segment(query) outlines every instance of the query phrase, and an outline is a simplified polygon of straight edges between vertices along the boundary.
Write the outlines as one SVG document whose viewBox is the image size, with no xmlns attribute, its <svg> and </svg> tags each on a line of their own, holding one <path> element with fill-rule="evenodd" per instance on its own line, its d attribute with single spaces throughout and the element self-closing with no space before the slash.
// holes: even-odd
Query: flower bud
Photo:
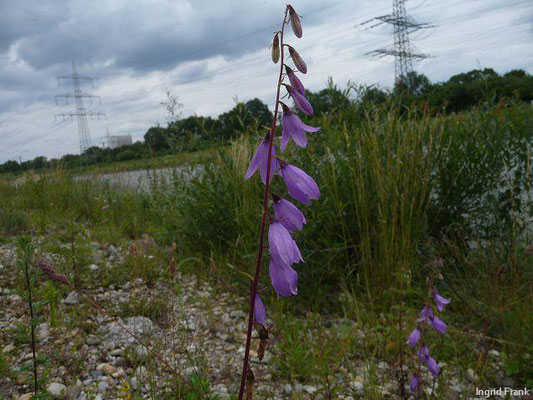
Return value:
<svg viewBox="0 0 533 400">
<path fill-rule="evenodd" d="M 278 33 L 276 33 L 273 40 L 272 47 L 272 60 L 275 64 L 276 63 L 279 61 L 280 55 L 280 49 L 279 38 Z"/>
<path fill-rule="evenodd" d="M 287 46 L 289 50 L 290 55 L 297 69 L 304 74 L 308 73 L 307 72 L 307 67 L 305 63 L 298 53 L 293 47 L 289 46 Z"/>
<path fill-rule="evenodd" d="M 289 16 L 292 29 L 294 33 L 298 38 L 302 38 L 302 28 L 299 16 L 296 12 L 292 6 L 288 5 L 289 11 Z"/>
</svg>

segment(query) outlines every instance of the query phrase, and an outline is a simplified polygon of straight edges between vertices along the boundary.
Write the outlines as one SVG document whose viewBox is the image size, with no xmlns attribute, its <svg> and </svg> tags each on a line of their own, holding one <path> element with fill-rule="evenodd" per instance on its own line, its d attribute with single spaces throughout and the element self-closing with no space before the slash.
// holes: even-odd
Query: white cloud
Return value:
<svg viewBox="0 0 533 400">
<path fill-rule="evenodd" d="M 242 100 L 258 97 L 270 105 L 273 99 L 277 67 L 270 62 L 269 45 L 274 27 L 286 2 L 280 0 L 244 2 L 235 0 L 217 1 L 134 1 L 100 0 L 93 2 L 66 0 L 54 3 L 54 13 L 29 7 L 23 14 L 12 0 L 3 4 L 0 10 L 12 18 L 1 18 L 0 65 L 0 162 L 20 156 L 26 160 L 42 154 L 48 157 L 79 152 L 76 122 L 54 122 L 54 114 L 69 110 L 54 104 L 54 95 L 66 91 L 68 87 L 56 88 L 55 75 L 69 73 L 71 58 L 77 58 L 80 73 L 97 77 L 96 86 L 87 90 L 102 97 L 101 111 L 108 113 L 106 121 L 89 121 L 93 142 L 98 143 L 108 127 L 111 133 L 130 133 L 139 141 L 149 126 L 157 122 L 165 123 L 165 111 L 159 104 L 165 99 L 164 91 L 168 88 L 180 97 L 186 115 L 194 114 L 214 116 L 231 108 L 235 96 Z M 435 81 L 478 67 L 491 67 L 500 72 L 521 68 L 533 73 L 532 24 L 533 4 L 529 1 L 485 0 L 449 0 L 438 2 L 431 0 L 413 0 L 407 3 L 409 12 L 419 21 L 435 24 L 436 28 L 415 32 L 412 37 L 417 50 L 435 57 L 416 64 L 416 69 Z M 364 54 L 369 51 L 392 44 L 392 27 L 385 25 L 372 29 L 354 26 L 371 18 L 389 13 L 390 1 L 304 1 L 292 2 L 303 16 L 304 36 L 300 41 L 290 35 L 290 40 L 307 62 L 309 72 L 301 79 L 310 90 L 322 89 L 330 75 L 341 87 L 349 80 L 359 83 L 389 86 L 393 82 L 394 62 L 389 58 L 376 59 Z M 28 21 L 40 21 L 34 27 Z"/>
</svg>

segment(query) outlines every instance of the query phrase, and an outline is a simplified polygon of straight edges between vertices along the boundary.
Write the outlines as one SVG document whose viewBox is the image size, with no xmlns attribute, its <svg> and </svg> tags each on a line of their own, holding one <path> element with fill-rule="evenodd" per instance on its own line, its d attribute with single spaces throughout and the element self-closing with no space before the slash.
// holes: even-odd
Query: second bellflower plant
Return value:
<svg viewBox="0 0 533 400">
<path fill-rule="evenodd" d="M 426 333 L 426 329 L 432 329 L 440 334 L 445 334 L 447 331 L 447 326 L 435 313 L 443 311 L 445 306 L 451 301 L 441 296 L 434 285 L 435 277 L 442 279 L 442 275 L 437 269 L 439 264 L 435 263 L 433 266 L 433 272 L 428 278 L 428 300 L 420 312 L 420 317 L 417 321 L 415 327 L 410 334 L 407 340 L 407 344 L 414 349 L 416 349 L 416 361 L 417 367 L 411 378 L 409 388 L 414 393 L 416 399 L 421 397 L 422 372 L 421 365 L 425 364 L 428 370 L 435 380 L 439 376 L 440 370 L 438 362 L 431 356 L 429 347 L 424 339 Z M 436 311 L 431 304 L 431 297 L 435 303 Z"/>
<path fill-rule="evenodd" d="M 266 310 L 258 292 L 258 285 L 263 258 L 265 234 L 268 238 L 270 258 L 269 265 L 269 275 L 274 291 L 280 296 L 287 297 L 297 295 L 298 274 L 293 265 L 304 261 L 299 248 L 292 236 L 293 232 L 302 230 L 307 221 L 304 215 L 297 206 L 271 190 L 271 184 L 276 173 L 282 178 L 289 196 L 301 203 L 310 205 L 312 200 L 320 199 L 320 191 L 314 179 L 298 167 L 276 157 L 276 127 L 281 113 L 282 130 L 280 149 L 282 153 L 289 144 L 291 138 L 297 146 L 304 148 L 308 145 L 306 133 L 319 131 L 319 127 L 309 126 L 302 122 L 296 111 L 292 111 L 288 106 L 280 101 L 281 88 L 285 89 L 299 111 L 309 116 L 313 116 L 313 107 L 305 96 L 305 87 L 296 74 L 307 74 L 307 65 L 295 48 L 285 43 L 285 28 L 290 24 L 296 37 L 300 38 L 303 34 L 300 17 L 291 5 L 287 5 L 280 31 L 274 33 L 271 58 L 274 63 L 280 63 L 279 75 L 277 83 L 274 116 L 270 130 L 260 143 L 245 174 L 245 179 L 251 178 L 258 170 L 265 188 L 263 194 L 263 209 L 261 219 L 255 273 L 252 281 L 246 345 L 238 400 L 242 400 L 245 392 L 251 397 L 252 388 L 249 377 L 255 376 L 249 365 L 249 357 L 253 326 L 259 326 L 258 331 L 264 351 L 265 341 L 268 336 L 268 331 L 265 325 L 266 319 Z M 287 58 L 284 50 L 288 50 L 295 69 L 285 64 Z M 287 77 L 290 83 L 282 82 Z M 266 223 L 270 224 L 266 233 Z"/>
</svg>

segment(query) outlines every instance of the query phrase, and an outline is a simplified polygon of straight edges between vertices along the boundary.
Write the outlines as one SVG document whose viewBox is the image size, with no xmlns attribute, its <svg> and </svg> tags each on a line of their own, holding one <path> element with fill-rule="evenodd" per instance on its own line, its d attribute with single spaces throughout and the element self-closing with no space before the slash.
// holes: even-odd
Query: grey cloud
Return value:
<svg viewBox="0 0 533 400">
<path fill-rule="evenodd" d="M 35 68 L 40 69 L 67 62 L 74 59 L 87 63 L 113 58 L 116 67 L 143 71 L 170 69 L 179 62 L 204 59 L 216 55 L 233 56 L 253 51 L 266 43 L 262 35 L 241 36 L 245 32 L 273 29 L 279 22 L 279 5 L 274 2 L 259 2 L 243 3 L 239 1 L 179 1 L 175 2 L 163 1 L 154 6 L 153 2 L 134 0 L 122 3 L 99 0 L 95 2 L 70 1 L 47 12 L 43 18 L 36 9 L 28 16 L 21 9 L 29 9 L 28 5 L 35 2 L 22 1 L 22 6 L 15 6 L 14 2 L 6 7 L 11 20 L 6 26 L 18 25 L 19 20 L 24 22 L 13 32 L 7 32 L 5 36 L 11 46 L 17 41 L 19 56 Z M 305 8 L 310 10 L 321 5 L 319 1 L 305 2 Z M 309 20 L 310 24 L 319 20 L 313 15 Z M 213 41 L 220 44 L 212 45 Z"/>
</svg>

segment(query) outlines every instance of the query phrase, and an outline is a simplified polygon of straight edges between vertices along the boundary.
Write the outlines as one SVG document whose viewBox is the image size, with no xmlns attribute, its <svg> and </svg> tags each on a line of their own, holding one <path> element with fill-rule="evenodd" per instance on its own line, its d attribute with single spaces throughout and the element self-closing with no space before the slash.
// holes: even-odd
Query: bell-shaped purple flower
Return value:
<svg viewBox="0 0 533 400">
<path fill-rule="evenodd" d="M 257 292 L 254 307 L 254 320 L 263 326 L 265 326 L 266 318 L 266 307 L 265 307 L 259 294 Z"/>
<path fill-rule="evenodd" d="M 411 333 L 409 336 L 407 343 L 413 348 L 416 347 L 416 346 L 419 341 L 421 337 L 421 331 L 417 328 L 415 328 Z"/>
<path fill-rule="evenodd" d="M 302 83 L 291 68 L 285 64 L 285 68 L 288 79 L 289 77 L 290 84 L 293 88 L 297 90 L 300 94 L 305 95 L 305 89 Z"/>
<path fill-rule="evenodd" d="M 442 334 L 445 334 L 447 330 L 447 327 L 445 323 L 437 317 L 435 316 L 431 318 L 431 324 L 435 330 Z"/>
<path fill-rule="evenodd" d="M 410 380 L 410 391 L 414 393 L 417 389 L 419 385 L 420 382 L 418 374 L 414 374 Z"/>
<path fill-rule="evenodd" d="M 313 115 L 313 108 L 309 101 L 297 90 L 293 87 L 289 85 L 285 85 L 288 91 L 294 102 L 299 110 L 308 115 Z"/>
<path fill-rule="evenodd" d="M 298 116 L 292 113 L 286 105 L 282 104 L 283 110 L 283 126 L 281 142 L 281 151 L 284 151 L 287 146 L 289 142 L 290 137 L 292 137 L 294 141 L 298 146 L 302 147 L 306 147 L 307 143 L 307 136 L 305 132 L 316 132 L 320 130 L 320 127 L 314 127 L 304 124 Z"/>
<path fill-rule="evenodd" d="M 297 288 L 298 274 L 292 267 L 288 266 L 279 265 L 273 257 L 271 257 L 269 265 L 269 275 L 273 286 L 275 290 L 280 296 L 287 297 L 292 296 L 297 294 Z"/>
<path fill-rule="evenodd" d="M 320 191 L 315 181 L 307 174 L 302 170 L 290 164 L 285 164 L 281 167 L 280 172 L 286 184 L 289 195 L 295 199 L 307 205 L 311 205 L 311 200 L 318 200 L 320 196 Z"/>
<path fill-rule="evenodd" d="M 275 220 L 283 225 L 287 230 L 291 231 L 296 230 L 302 230 L 303 226 L 306 222 L 305 216 L 303 214 L 295 205 L 288 201 L 282 198 L 276 196 L 274 199 L 274 212 Z"/>
<path fill-rule="evenodd" d="M 267 139 L 263 139 L 251 161 L 245 176 L 245 179 L 249 179 L 253 175 L 257 169 L 259 169 L 261 178 L 264 184 L 266 184 L 267 177 L 268 159 L 268 154 L 269 144 Z M 270 180 L 271 180 L 276 170 L 279 169 L 278 161 L 275 157 L 275 149 L 273 145 L 272 150 L 272 156 L 270 168 Z"/>
<path fill-rule="evenodd" d="M 437 377 L 439 373 L 439 369 L 438 364 L 435 359 L 428 355 L 427 362 L 428 369 L 434 377 Z"/>
<path fill-rule="evenodd" d="M 426 306 L 421 310 L 419 322 L 420 321 L 430 323 L 430 318 L 434 316 L 432 309 L 428 306 Z"/>
<path fill-rule="evenodd" d="M 302 256 L 296 243 L 292 238 L 288 230 L 279 222 L 275 221 L 270 224 L 268 238 L 270 251 L 277 264 L 285 267 L 289 267 L 294 263 L 298 263 L 303 260 Z"/>
<path fill-rule="evenodd" d="M 445 305 L 447 305 L 450 303 L 450 299 L 447 299 L 443 297 L 438 293 L 437 289 L 434 289 L 433 294 L 434 292 L 434 300 L 436 304 L 438 310 L 441 312 L 443 311 Z"/>
<path fill-rule="evenodd" d="M 417 356 L 420 361 L 424 362 L 428 359 L 429 355 L 429 348 L 424 344 L 420 346 L 417 351 Z"/>
</svg>

